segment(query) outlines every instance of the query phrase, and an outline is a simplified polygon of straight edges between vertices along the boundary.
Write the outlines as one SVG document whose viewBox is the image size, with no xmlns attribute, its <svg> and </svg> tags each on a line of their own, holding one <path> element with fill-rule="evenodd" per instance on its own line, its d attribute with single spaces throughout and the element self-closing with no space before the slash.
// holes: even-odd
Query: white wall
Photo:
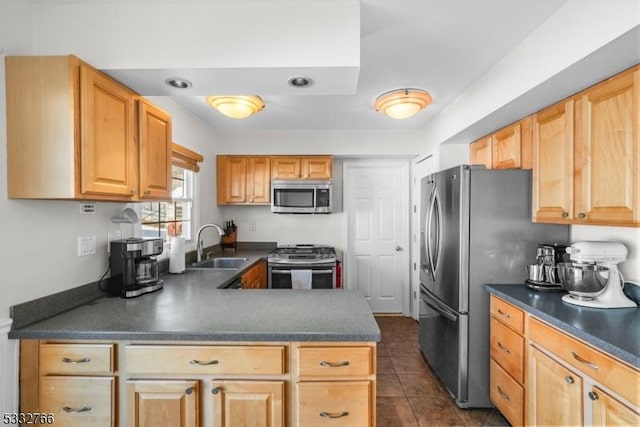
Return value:
<svg viewBox="0 0 640 427">
<path fill-rule="evenodd" d="M 623 0 L 612 2 L 597 0 L 570 0 L 518 46 L 463 93 L 454 103 L 428 123 L 420 149 L 421 153 L 439 156 L 438 167 L 442 167 L 458 160 L 474 139 L 508 124 L 504 119 L 511 117 L 511 122 L 589 86 L 573 87 L 576 81 L 593 83 L 609 75 L 598 75 L 607 65 L 597 61 L 610 55 L 611 62 L 624 67 L 633 65 L 639 56 L 637 38 L 630 51 L 626 47 L 619 52 L 611 54 L 613 40 L 618 40 L 633 31 L 637 32 L 640 21 L 640 10 L 637 0 Z M 595 226 L 571 226 L 571 240 L 618 240 L 624 242 L 630 251 L 628 261 L 620 266 L 627 279 L 640 280 L 640 238 L 638 228 L 599 227 Z M 539 102 L 547 100 L 545 105 L 523 105 L 523 100 Z M 569 75 L 574 69 L 579 71 L 579 75 Z M 567 93 L 567 86 L 572 89 Z"/>
</svg>

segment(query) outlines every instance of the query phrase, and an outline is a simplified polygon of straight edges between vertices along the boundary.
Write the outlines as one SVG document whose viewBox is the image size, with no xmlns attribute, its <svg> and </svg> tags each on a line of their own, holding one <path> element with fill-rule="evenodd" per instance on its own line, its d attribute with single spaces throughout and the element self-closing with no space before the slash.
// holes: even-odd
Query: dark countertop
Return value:
<svg viewBox="0 0 640 427">
<path fill-rule="evenodd" d="M 9 335 L 11 339 L 68 339 L 194 341 L 380 341 L 380 331 L 365 298 L 359 292 L 340 290 L 257 290 L 217 289 L 230 283 L 267 254 L 263 251 L 245 251 L 236 253 L 236 257 L 250 258 L 238 271 L 187 270 L 184 274 L 163 274 L 164 288 L 157 292 L 130 299 L 115 297 L 103 297 L 49 318 L 11 331 Z"/>
<path fill-rule="evenodd" d="M 598 309 L 573 305 L 563 302 L 560 298 L 566 293 L 548 293 L 535 291 L 521 284 L 515 285 L 501 285 L 489 284 L 484 287 L 491 293 L 570 334 L 575 336 L 601 350 L 636 367 L 640 367 L 640 308 L 604 309 Z"/>
</svg>

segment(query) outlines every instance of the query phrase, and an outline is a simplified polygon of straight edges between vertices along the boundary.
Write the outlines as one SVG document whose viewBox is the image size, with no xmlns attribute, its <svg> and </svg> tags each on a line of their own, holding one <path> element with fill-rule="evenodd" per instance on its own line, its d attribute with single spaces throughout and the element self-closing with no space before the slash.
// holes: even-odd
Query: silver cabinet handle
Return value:
<svg viewBox="0 0 640 427">
<path fill-rule="evenodd" d="M 320 361 L 320 365 L 326 367 L 338 367 L 349 366 L 351 362 L 347 361 L 337 362 L 329 362 L 322 360 L 324 361 Z"/>
<path fill-rule="evenodd" d="M 511 400 L 508 394 L 503 391 L 500 386 L 497 386 L 497 389 L 500 395 L 505 399 L 509 401 L 511 401 Z"/>
<path fill-rule="evenodd" d="M 79 359 L 72 359 L 65 357 L 64 356 L 61 360 L 62 363 L 69 364 L 74 364 L 87 363 L 91 362 L 91 358 L 90 357 L 86 357 Z"/>
<path fill-rule="evenodd" d="M 214 394 L 214 395 L 219 393 L 220 391 L 220 387 L 215 387 L 211 389 L 211 393 Z"/>
<path fill-rule="evenodd" d="M 338 418 L 344 417 L 349 415 L 349 413 L 348 411 L 344 411 L 340 413 L 331 413 L 324 411 L 323 411 L 319 414 L 321 417 L 333 419 Z"/>
<path fill-rule="evenodd" d="M 497 344 L 500 349 L 509 354 L 511 353 L 509 348 L 504 346 L 499 340 L 497 343 Z"/>
<path fill-rule="evenodd" d="M 79 413 L 89 412 L 93 409 L 92 408 L 91 406 L 84 406 L 80 408 L 72 408 L 68 406 L 65 406 L 61 407 L 61 410 L 66 413 L 74 413 L 72 414 Z"/>
<path fill-rule="evenodd" d="M 581 363 L 582 363 L 587 366 L 594 370 L 599 370 L 599 366 L 596 364 L 588 361 L 581 357 L 576 353 L 572 351 L 572 355 L 574 358 L 576 360 Z"/>
<path fill-rule="evenodd" d="M 569 376 L 566 376 L 565 378 L 565 382 L 568 384 L 573 384 L 574 382 L 574 381 L 573 377 Z"/>
<path fill-rule="evenodd" d="M 593 401 L 598 400 L 599 397 L 598 397 L 597 393 L 596 393 L 592 391 L 588 392 L 588 397 Z"/>
<path fill-rule="evenodd" d="M 498 313 L 508 319 L 512 318 L 511 317 L 509 313 L 507 312 L 505 312 L 500 309 L 497 309 Z"/>
<path fill-rule="evenodd" d="M 586 218 L 586 214 L 582 213 L 579 213 L 578 216 L 579 219 L 583 219 Z"/>
<path fill-rule="evenodd" d="M 219 364 L 219 360 L 215 360 L 215 359 L 208 361 L 201 361 L 194 359 L 193 359 L 189 361 L 189 364 L 194 365 L 202 366 L 215 365 Z"/>
<path fill-rule="evenodd" d="M 567 218 L 569 216 L 568 212 L 564 211 L 564 213 L 563 211 L 561 215 L 562 217 L 563 218 Z"/>
</svg>

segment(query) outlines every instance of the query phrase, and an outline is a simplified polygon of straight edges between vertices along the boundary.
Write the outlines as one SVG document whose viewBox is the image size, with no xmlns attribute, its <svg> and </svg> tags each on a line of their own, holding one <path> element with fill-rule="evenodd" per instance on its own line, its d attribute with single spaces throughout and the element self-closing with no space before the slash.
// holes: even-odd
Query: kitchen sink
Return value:
<svg viewBox="0 0 640 427">
<path fill-rule="evenodd" d="M 219 269 L 236 270 L 243 264 L 248 261 L 248 258 L 238 257 L 221 257 L 211 259 L 203 260 L 198 263 L 193 264 L 187 269 Z"/>
</svg>

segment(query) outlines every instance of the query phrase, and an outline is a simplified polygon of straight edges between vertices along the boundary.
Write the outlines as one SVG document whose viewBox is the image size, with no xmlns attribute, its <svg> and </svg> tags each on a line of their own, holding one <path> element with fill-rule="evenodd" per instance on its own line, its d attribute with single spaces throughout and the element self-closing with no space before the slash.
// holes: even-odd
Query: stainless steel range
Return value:
<svg viewBox="0 0 640 427">
<path fill-rule="evenodd" d="M 333 247 L 325 245 L 300 244 L 279 246 L 268 255 L 268 287 L 274 289 L 334 289 L 336 285 L 336 252 Z"/>
</svg>

